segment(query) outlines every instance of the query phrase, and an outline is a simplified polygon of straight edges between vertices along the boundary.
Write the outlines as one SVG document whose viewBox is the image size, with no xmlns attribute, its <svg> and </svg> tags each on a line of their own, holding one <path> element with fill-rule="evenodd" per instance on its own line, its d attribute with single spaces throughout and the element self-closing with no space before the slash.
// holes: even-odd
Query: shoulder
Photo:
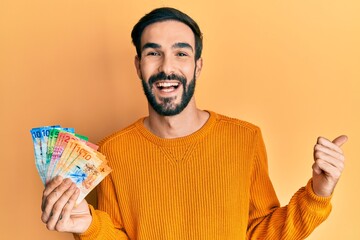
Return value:
<svg viewBox="0 0 360 240">
<path fill-rule="evenodd" d="M 212 132 L 212 136 L 217 139 L 219 139 L 214 141 L 223 141 L 227 145 L 232 146 L 232 150 L 243 152 L 247 152 L 253 154 L 256 149 L 262 141 L 262 136 L 260 128 L 256 125 L 247 121 L 236 118 L 230 117 L 220 114 L 215 113 L 216 118 L 217 120 Z"/>
<path fill-rule="evenodd" d="M 260 133 L 260 128 L 256 125 L 252 123 L 236 118 L 231 117 L 216 113 L 213 113 L 216 115 L 217 121 L 217 125 L 222 128 L 225 128 L 235 130 L 242 131 L 250 133 L 255 134 L 255 135 Z"/>
<path fill-rule="evenodd" d="M 111 145 L 115 142 L 120 142 L 125 140 L 131 138 L 131 136 L 137 135 L 137 129 L 136 125 L 141 121 L 144 119 L 142 118 L 138 120 L 130 125 L 107 136 L 101 140 L 98 144 L 101 147 L 99 148 L 104 148 L 104 146 Z"/>
</svg>

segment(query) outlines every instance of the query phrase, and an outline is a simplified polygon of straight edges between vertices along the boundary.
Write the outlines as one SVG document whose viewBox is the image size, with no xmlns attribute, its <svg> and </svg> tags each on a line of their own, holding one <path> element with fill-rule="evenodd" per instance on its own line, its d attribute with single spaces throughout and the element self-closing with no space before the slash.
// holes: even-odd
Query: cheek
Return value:
<svg viewBox="0 0 360 240">
<path fill-rule="evenodd" d="M 181 71 L 184 76 L 186 76 L 187 79 L 190 80 L 193 78 L 195 70 L 195 65 L 193 64 L 189 65 L 191 64 L 187 64 L 187 65 L 182 66 Z"/>
<path fill-rule="evenodd" d="M 143 78 L 145 80 L 149 79 L 149 77 L 157 73 L 159 68 L 155 63 L 151 63 L 143 62 L 145 63 L 141 64 L 140 70 Z"/>
</svg>

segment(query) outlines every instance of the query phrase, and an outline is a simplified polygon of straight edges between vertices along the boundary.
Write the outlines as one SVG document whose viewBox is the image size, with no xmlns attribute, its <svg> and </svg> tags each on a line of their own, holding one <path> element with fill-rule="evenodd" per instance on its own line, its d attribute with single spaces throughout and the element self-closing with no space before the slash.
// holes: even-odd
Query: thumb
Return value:
<svg viewBox="0 0 360 240">
<path fill-rule="evenodd" d="M 346 135 L 342 135 L 338 137 L 333 140 L 332 143 L 333 143 L 340 147 L 345 143 L 347 142 L 348 138 Z"/>
</svg>

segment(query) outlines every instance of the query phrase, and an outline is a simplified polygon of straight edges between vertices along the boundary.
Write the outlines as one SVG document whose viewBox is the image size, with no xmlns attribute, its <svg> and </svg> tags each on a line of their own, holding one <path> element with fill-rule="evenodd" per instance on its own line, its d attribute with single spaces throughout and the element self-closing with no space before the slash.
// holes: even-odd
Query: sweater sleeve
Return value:
<svg viewBox="0 0 360 240">
<path fill-rule="evenodd" d="M 98 210 L 95 210 L 90 204 L 89 207 L 93 218 L 91 224 L 87 231 L 82 234 L 78 235 L 74 235 L 75 239 L 84 240 L 92 240 L 96 239 L 103 240 L 127 240 L 129 239 L 124 229 L 121 218 L 117 198 L 115 193 L 114 186 L 112 181 L 111 176 L 107 176 L 100 184 L 97 188 L 98 200 Z"/>
<path fill-rule="evenodd" d="M 295 239 L 304 239 L 321 223 L 327 218 L 331 210 L 330 197 L 320 197 L 315 194 L 312 189 L 312 180 L 309 181 L 306 186 L 299 189 L 294 195 L 287 206 L 281 207 L 278 200 L 268 174 L 267 158 L 265 148 L 260 131 L 258 131 L 256 142 L 256 149 L 254 153 L 254 159 L 251 178 L 250 198 L 249 219 L 247 234 L 247 239 L 272 239 L 276 240 Z"/>
</svg>

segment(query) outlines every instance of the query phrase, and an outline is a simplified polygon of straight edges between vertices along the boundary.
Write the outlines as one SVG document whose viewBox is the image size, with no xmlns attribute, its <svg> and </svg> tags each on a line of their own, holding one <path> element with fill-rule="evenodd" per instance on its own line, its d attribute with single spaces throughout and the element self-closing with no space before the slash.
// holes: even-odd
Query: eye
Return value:
<svg viewBox="0 0 360 240">
<path fill-rule="evenodd" d="M 176 56 L 183 57 L 188 56 L 188 54 L 184 52 L 180 52 L 176 54 L 178 55 Z"/>
<path fill-rule="evenodd" d="M 157 52 L 156 52 L 150 51 L 152 52 L 149 52 L 145 55 L 150 56 L 159 56 L 161 55 Z"/>
</svg>

